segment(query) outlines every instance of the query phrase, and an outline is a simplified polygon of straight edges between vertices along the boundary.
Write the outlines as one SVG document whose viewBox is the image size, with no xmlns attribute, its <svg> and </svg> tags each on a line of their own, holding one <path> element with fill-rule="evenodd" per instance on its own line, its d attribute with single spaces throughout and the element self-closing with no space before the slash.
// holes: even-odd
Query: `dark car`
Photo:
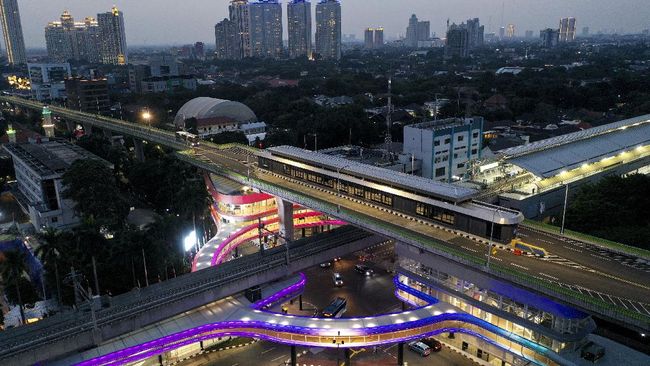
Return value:
<svg viewBox="0 0 650 366">
<path fill-rule="evenodd" d="M 331 267 L 332 263 L 330 262 L 324 262 L 320 264 L 320 267 L 323 268 L 327 268 Z"/>
<path fill-rule="evenodd" d="M 441 351 L 442 347 L 442 343 L 439 341 L 433 338 L 425 338 L 420 341 L 430 347 L 432 352 L 437 352 Z"/>
<path fill-rule="evenodd" d="M 356 271 L 361 274 L 366 276 L 370 276 L 373 274 L 373 270 L 371 269 L 367 266 L 358 264 L 359 265 L 355 265 L 355 271 Z"/>
</svg>

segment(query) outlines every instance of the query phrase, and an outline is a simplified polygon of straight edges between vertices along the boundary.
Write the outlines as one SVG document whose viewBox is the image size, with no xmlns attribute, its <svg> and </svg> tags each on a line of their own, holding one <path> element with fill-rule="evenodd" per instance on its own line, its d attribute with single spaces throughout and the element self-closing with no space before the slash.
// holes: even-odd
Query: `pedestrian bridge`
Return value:
<svg viewBox="0 0 650 366">
<path fill-rule="evenodd" d="M 189 316 L 181 318 L 172 324 L 177 331 L 144 330 L 140 336 L 135 334 L 72 357 L 55 364 L 100 365 L 118 365 L 135 363 L 191 344 L 226 336 L 251 337 L 289 345 L 335 348 L 354 348 L 406 342 L 428 336 L 444 333 L 465 333 L 479 338 L 499 348 L 504 349 L 535 365 L 557 364 L 568 365 L 572 364 L 554 352 L 518 335 L 513 334 L 485 321 L 463 312 L 448 304 L 443 303 L 404 284 L 395 281 L 397 297 L 403 292 L 422 298 L 430 304 L 409 311 L 368 317 L 338 319 L 306 317 L 282 314 L 259 310 L 264 306 L 300 292 L 305 284 L 304 276 L 300 275 L 287 287 L 267 298 L 250 306 L 232 303 L 214 312 L 203 312 L 204 316 Z M 117 348 L 148 334 L 166 334 L 157 338 L 121 349 Z M 218 322 L 204 322 L 210 318 L 218 318 L 224 311 L 228 314 Z M 507 346 L 514 343 L 517 347 Z"/>
</svg>

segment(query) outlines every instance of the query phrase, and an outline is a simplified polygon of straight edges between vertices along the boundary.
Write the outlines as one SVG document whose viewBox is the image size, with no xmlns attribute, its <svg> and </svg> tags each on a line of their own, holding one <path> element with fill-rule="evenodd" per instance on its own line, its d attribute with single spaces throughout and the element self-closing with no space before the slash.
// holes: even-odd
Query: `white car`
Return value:
<svg viewBox="0 0 650 366">
<path fill-rule="evenodd" d="M 344 285 L 344 283 L 341 274 L 337 272 L 336 271 L 333 275 L 333 281 L 335 285 L 335 286 L 340 287 Z"/>
</svg>

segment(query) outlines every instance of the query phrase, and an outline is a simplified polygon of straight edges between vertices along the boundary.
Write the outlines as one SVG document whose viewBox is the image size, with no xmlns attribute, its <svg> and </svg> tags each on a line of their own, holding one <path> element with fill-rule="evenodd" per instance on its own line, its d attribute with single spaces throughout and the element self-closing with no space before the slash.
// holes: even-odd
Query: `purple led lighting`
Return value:
<svg viewBox="0 0 650 366">
<path fill-rule="evenodd" d="M 291 295 L 302 291 L 306 283 L 306 277 L 303 273 L 299 273 L 300 279 L 298 282 L 274 294 L 251 305 L 251 308 L 258 310 L 264 307 L 274 303 L 286 297 Z"/>
</svg>

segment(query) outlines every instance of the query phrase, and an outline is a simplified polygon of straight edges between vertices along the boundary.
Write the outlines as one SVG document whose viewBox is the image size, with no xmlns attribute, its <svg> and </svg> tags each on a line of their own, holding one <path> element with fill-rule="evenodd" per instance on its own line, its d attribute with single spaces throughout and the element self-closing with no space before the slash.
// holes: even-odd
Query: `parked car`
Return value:
<svg viewBox="0 0 650 366">
<path fill-rule="evenodd" d="M 320 264 L 320 267 L 323 268 L 327 268 L 331 267 L 332 263 L 330 262 L 324 262 Z"/>
<path fill-rule="evenodd" d="M 424 342 L 412 342 L 408 345 L 410 350 L 414 352 L 419 354 L 422 357 L 426 357 L 430 355 L 431 351 L 430 347 L 423 343 Z"/>
<path fill-rule="evenodd" d="M 340 287 L 344 285 L 343 279 L 340 273 L 336 272 L 333 275 L 333 281 L 335 285 L 335 286 Z"/>
<path fill-rule="evenodd" d="M 420 341 L 430 347 L 432 352 L 437 352 L 441 351 L 442 347 L 442 343 L 439 341 L 433 338 L 425 338 Z"/>
<path fill-rule="evenodd" d="M 356 271 L 361 274 L 368 276 L 370 276 L 373 274 L 373 270 L 368 267 L 369 266 L 359 264 L 357 265 L 355 265 L 355 271 Z"/>
</svg>

